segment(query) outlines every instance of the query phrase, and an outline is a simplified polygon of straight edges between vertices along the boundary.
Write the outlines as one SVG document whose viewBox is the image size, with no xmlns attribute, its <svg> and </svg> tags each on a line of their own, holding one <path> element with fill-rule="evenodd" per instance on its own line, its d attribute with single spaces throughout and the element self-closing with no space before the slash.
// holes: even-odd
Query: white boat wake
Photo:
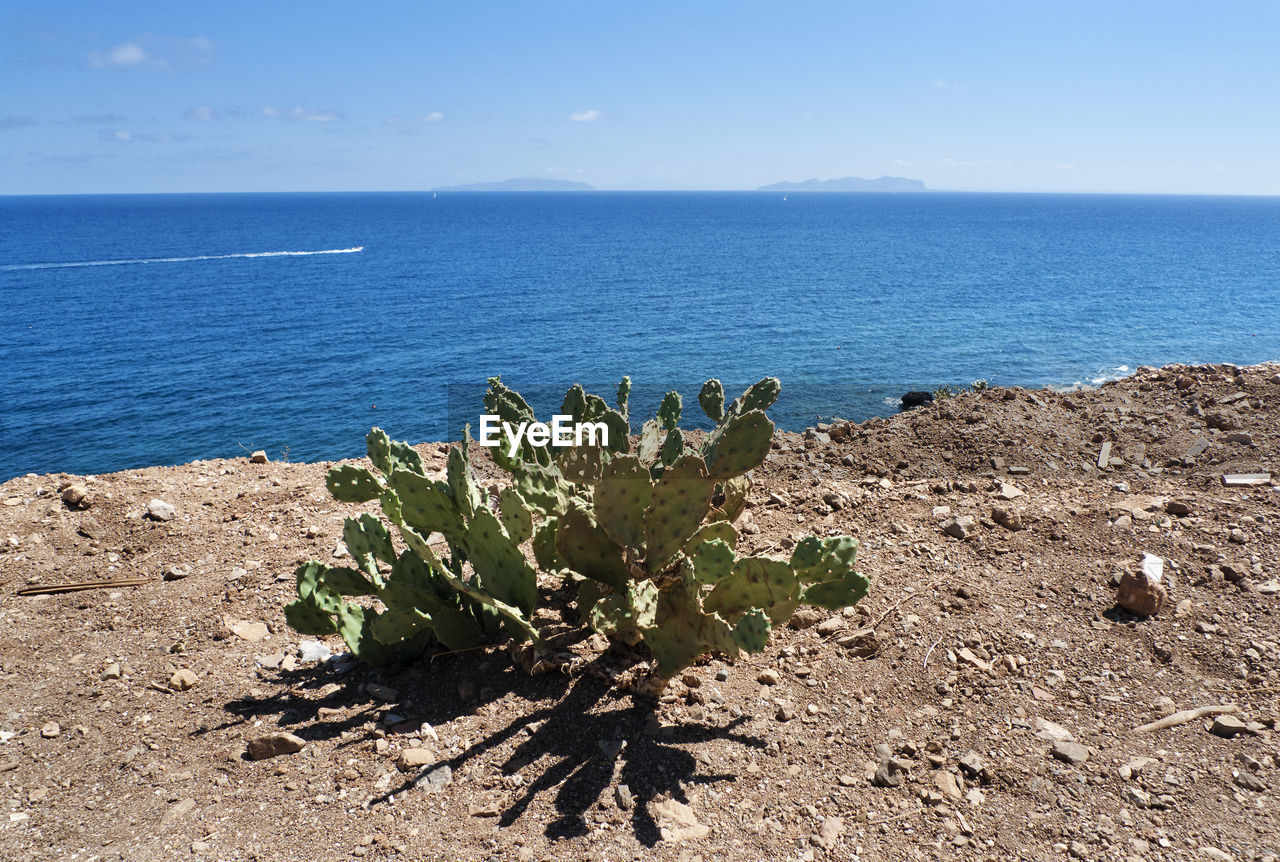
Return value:
<svg viewBox="0 0 1280 862">
<path fill-rule="evenodd" d="M 102 260 L 69 262 L 16 264 L 0 265 L 0 271 L 12 271 L 139 264 L 188 262 L 240 258 L 264 258 L 357 253 L 363 251 L 364 246 L 350 248 L 308 251 L 283 251 L 173 257 Z"/>
</svg>

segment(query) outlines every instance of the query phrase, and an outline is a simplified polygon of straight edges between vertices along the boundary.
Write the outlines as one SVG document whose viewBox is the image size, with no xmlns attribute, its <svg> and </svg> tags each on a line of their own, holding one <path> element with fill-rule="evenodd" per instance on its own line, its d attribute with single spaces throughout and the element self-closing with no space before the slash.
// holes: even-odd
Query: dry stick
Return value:
<svg viewBox="0 0 1280 862">
<path fill-rule="evenodd" d="M 879 616 L 874 624 L 870 628 L 874 630 L 887 618 L 887 616 L 899 608 L 906 600 L 918 596 L 913 591 L 905 595 Z"/>
<path fill-rule="evenodd" d="M 27 587 L 16 591 L 16 595 L 21 596 L 52 594 L 117 587 L 139 586 L 151 583 L 154 579 L 143 577 L 124 578 L 102 581 L 87 581 L 50 585 Z"/>
<path fill-rule="evenodd" d="M 1176 712 L 1166 717 L 1133 729 L 1132 733 L 1143 733 L 1173 727 L 1193 721 L 1206 716 L 1238 712 L 1238 707 L 1232 703 L 1228 705 L 1212 705 Z"/>
</svg>

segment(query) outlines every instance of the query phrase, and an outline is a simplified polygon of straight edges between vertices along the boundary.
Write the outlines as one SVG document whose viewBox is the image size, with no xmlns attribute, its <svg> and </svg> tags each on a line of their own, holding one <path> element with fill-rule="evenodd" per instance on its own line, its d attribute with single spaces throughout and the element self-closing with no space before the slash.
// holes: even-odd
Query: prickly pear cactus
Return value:
<svg viewBox="0 0 1280 862">
<path fill-rule="evenodd" d="M 378 664 L 410 658 L 435 643 L 456 650 L 509 640 L 545 646 L 532 622 L 539 595 L 536 573 L 521 546 L 528 547 L 539 569 L 576 594 L 578 619 L 598 632 L 633 645 L 643 640 L 654 658 L 650 692 L 708 652 L 760 652 L 773 631 L 803 603 L 835 609 L 857 603 L 870 585 L 854 568 L 858 543 L 849 536 L 803 539 L 788 559 L 738 555 L 734 522 L 744 511 L 751 488 L 750 475 L 769 455 L 774 427 L 765 412 L 780 394 L 778 380 L 767 377 L 727 404 L 722 383 L 710 379 L 699 391 L 699 405 L 715 426 L 695 445 L 681 429 L 682 399 L 675 391 L 664 396 L 654 419 L 643 422 L 633 451 L 629 421 L 631 381 L 625 377 L 616 392 L 616 409 L 576 385 L 567 392 L 560 409 L 575 422 L 601 423 L 609 431 L 607 444 L 539 448 L 524 438 L 513 454 L 504 445 L 490 449 L 494 461 L 511 475 L 511 485 L 492 495 L 477 484 L 471 468 L 469 435 L 450 450 L 443 476 L 428 476 L 419 453 L 375 428 L 366 439 L 372 470 L 349 464 L 332 469 L 325 482 L 336 499 L 350 503 L 378 502 L 383 518 L 369 512 L 347 520 L 343 535 L 354 565 L 335 568 L 314 560 L 297 569 L 298 599 L 285 609 L 289 624 L 309 635 L 341 634 L 357 657 Z M 536 421 L 533 410 L 519 394 L 492 377 L 484 401 L 485 411 L 513 424 Z"/>
<path fill-rule="evenodd" d="M 532 507 L 516 488 L 506 488 L 494 499 L 477 486 L 469 461 L 469 438 L 451 448 L 443 478 L 429 478 L 419 454 L 405 443 L 393 442 L 377 427 L 367 437 L 368 456 L 378 473 L 351 464 L 332 469 L 325 482 L 337 500 L 355 503 L 378 500 L 384 516 L 408 548 L 398 555 L 388 526 L 371 512 L 346 520 L 342 535 L 355 567 L 334 567 L 313 560 L 296 569 L 298 598 L 285 608 L 286 620 L 300 633 L 316 635 L 340 633 L 355 656 L 375 665 L 411 659 L 436 642 L 450 649 L 465 649 L 506 639 L 541 641 L 531 622 L 536 599 L 536 574 L 518 547 L 533 535 Z M 442 559 L 428 540 L 435 532 L 443 536 L 449 553 Z M 379 600 L 383 609 L 345 599 L 365 596 Z"/>
</svg>

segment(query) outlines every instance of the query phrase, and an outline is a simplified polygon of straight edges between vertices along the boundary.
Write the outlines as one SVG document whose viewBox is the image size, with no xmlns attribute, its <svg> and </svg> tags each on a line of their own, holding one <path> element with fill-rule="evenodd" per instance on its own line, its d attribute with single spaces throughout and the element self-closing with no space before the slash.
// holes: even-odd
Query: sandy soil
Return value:
<svg viewBox="0 0 1280 862">
<path fill-rule="evenodd" d="M 1280 366 L 1153 368 L 1087 393 L 999 390 L 965 395 L 889 419 L 777 437 L 741 525 L 747 550 L 782 550 L 808 533 L 848 532 L 864 541 L 859 567 L 873 578 L 870 597 L 842 615 L 802 609 L 764 654 L 731 664 L 714 657 L 673 683 L 659 703 L 634 698 L 613 681 L 639 658 L 576 636 L 585 671 L 527 677 L 502 650 L 432 657 L 397 672 L 375 672 L 347 661 L 303 661 L 282 615 L 296 563 L 334 555 L 348 507 L 332 502 L 322 483 L 328 465 L 213 461 L 100 476 L 22 476 L 0 486 L 0 787 L 0 857 L 7 859 L 756 859 L 1275 859 L 1280 850 L 1280 671 Z M 1115 607 L 1116 583 L 1148 553 L 1163 558 L 1169 600 L 1156 616 L 1142 619 Z M 140 576 L 144 585 L 39 596 L 16 595 L 23 587 Z M 306 741 L 300 752 L 249 761 L 247 741 L 282 730 Z M 1139 734 L 1133 728 L 1182 709 L 1219 704 L 1234 710 Z M 1224 475 L 1270 473 L 1255 486 L 1227 486 Z M 173 505 L 170 521 L 145 514 L 153 498 Z M 60 489 L 79 484 L 88 497 L 72 506 Z M 419 447 L 440 468 L 445 447 Z"/>
</svg>

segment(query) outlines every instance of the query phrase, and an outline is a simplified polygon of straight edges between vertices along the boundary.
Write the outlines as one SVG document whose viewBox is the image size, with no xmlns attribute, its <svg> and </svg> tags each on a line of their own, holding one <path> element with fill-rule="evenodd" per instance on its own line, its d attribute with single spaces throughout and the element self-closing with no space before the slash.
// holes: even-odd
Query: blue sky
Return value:
<svg viewBox="0 0 1280 862">
<path fill-rule="evenodd" d="M 918 178 L 937 189 L 1280 195 L 1280 3 L 1151 2 L 997 3 L 985 2 L 608 2 L 309 3 L 4 1 L 0 17 L 0 194 L 54 193 L 417 189 L 514 177 L 574 178 L 605 189 L 743 189 L 783 180 L 890 174 Z"/>
</svg>

